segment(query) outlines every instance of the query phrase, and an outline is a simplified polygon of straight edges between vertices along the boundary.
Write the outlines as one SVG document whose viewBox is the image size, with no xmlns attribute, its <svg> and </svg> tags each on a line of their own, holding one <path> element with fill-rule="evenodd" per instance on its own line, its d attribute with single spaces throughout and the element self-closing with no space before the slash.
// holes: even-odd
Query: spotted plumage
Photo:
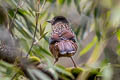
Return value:
<svg viewBox="0 0 120 80">
<path fill-rule="evenodd" d="M 49 41 L 50 45 L 49 47 L 51 52 L 55 58 L 56 60 L 57 61 L 59 57 L 70 57 L 74 55 L 76 53 L 77 49 L 77 45 L 76 41 L 75 36 L 69 24 L 69 23 L 65 17 L 61 16 L 58 16 L 54 17 L 51 21 L 47 21 L 51 23 L 52 27 L 52 31 L 51 36 Z"/>
</svg>

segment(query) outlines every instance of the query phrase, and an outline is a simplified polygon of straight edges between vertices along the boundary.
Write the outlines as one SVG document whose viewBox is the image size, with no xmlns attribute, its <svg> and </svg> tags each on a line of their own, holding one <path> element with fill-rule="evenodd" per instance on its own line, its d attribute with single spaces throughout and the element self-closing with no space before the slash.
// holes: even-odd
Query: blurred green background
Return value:
<svg viewBox="0 0 120 80">
<path fill-rule="evenodd" d="M 81 75 L 79 74 L 75 80 L 99 80 L 95 77 L 98 76 L 102 76 L 102 80 L 119 80 L 120 78 L 120 25 L 120 0 L 40 0 L 40 6 L 40 7 L 45 3 L 44 7 L 42 9 L 38 19 L 38 28 L 35 40 L 38 43 L 33 46 L 33 47 L 31 51 L 30 56 L 36 56 L 47 63 L 49 66 L 49 68 L 51 68 L 55 71 L 57 70 L 70 76 L 73 74 L 68 70 L 64 70 L 69 67 L 73 67 L 73 65 L 70 59 L 68 58 L 60 58 L 60 59 L 57 63 L 59 66 L 52 65 L 54 60 L 54 58 L 51 54 L 49 50 L 49 42 L 48 42 L 51 31 L 51 25 L 46 22 L 47 20 L 51 20 L 54 16 L 60 16 L 58 15 L 64 16 L 68 19 L 69 23 L 76 35 L 77 41 L 79 48 L 77 52 L 73 57 L 78 66 L 84 70 Z M 2 11 L 0 11 L 0 24 L 4 24 L 11 23 L 13 24 L 9 24 L 10 29 L 16 39 L 18 40 L 19 44 L 19 48 L 26 53 L 28 52 L 32 43 L 36 22 L 36 15 L 37 1 L 39 1 L 39 0 L 0 0 L 0 5 L 5 11 L 6 15 L 8 15 L 8 19 L 6 19 L 5 15 L 2 15 Z M 10 80 L 16 71 L 15 69 L 14 71 L 14 65 L 9 64 L 1 60 L 0 65 L 0 80 Z M 91 72 L 97 75 L 90 79 L 85 78 L 87 77 L 86 75 L 90 73 Z M 25 79 L 21 79 L 19 74 L 15 80 L 27 80 Z M 57 72 L 55 76 L 57 80 L 59 75 L 58 76 Z M 70 80 L 69 78 L 65 78 L 62 80 Z M 98 67 L 99 69 L 100 70 L 95 73 L 96 69 L 98 70 Z M 75 72 L 79 71 L 80 70 L 76 70 Z M 47 80 L 49 79 L 45 79 L 43 80 Z M 62 66 L 63 68 L 59 67 Z M 40 40 L 38 39 L 41 38 Z"/>
</svg>

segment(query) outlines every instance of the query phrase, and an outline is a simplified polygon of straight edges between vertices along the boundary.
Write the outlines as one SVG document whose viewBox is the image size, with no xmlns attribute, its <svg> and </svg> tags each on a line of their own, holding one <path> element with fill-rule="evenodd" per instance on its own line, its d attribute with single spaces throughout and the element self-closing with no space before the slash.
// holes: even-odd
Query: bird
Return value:
<svg viewBox="0 0 120 80">
<path fill-rule="evenodd" d="M 51 35 L 49 39 L 49 47 L 50 51 L 53 55 L 55 58 L 54 64 L 57 62 L 60 57 L 70 57 L 74 65 L 74 67 L 77 67 L 75 62 L 72 57 L 77 51 L 78 46 L 77 44 L 76 37 L 74 33 L 69 24 L 68 20 L 63 16 L 55 16 L 52 20 L 48 20 L 47 22 L 52 24 L 51 25 L 52 30 Z"/>
</svg>

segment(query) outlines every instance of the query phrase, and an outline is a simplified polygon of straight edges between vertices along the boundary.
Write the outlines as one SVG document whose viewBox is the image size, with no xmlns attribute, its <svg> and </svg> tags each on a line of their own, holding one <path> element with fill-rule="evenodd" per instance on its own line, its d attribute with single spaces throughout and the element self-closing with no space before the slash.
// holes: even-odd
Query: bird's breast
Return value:
<svg viewBox="0 0 120 80">
<path fill-rule="evenodd" d="M 70 30 L 70 28 L 68 24 L 63 23 L 59 22 L 60 23 L 56 23 L 53 27 L 52 29 L 53 33 L 61 34 L 64 30 Z"/>
<path fill-rule="evenodd" d="M 63 23 L 59 22 L 60 23 L 56 23 L 56 24 L 52 26 L 52 32 L 50 40 L 50 49 L 52 53 L 52 54 L 56 56 L 57 53 L 59 57 L 63 57 L 61 56 L 67 57 L 72 56 L 76 53 L 77 49 L 77 46 L 76 41 L 72 41 L 75 40 L 75 36 L 68 24 Z"/>
</svg>

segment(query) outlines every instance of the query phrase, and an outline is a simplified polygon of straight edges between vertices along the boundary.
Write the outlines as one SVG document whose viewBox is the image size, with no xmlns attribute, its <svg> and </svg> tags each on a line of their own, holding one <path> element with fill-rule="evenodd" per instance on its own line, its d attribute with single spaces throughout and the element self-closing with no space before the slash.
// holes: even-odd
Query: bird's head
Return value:
<svg viewBox="0 0 120 80">
<path fill-rule="evenodd" d="M 61 16 L 58 16 L 54 17 L 52 20 L 46 21 L 52 24 L 53 25 L 57 23 L 58 22 L 68 23 L 67 19 L 65 17 Z"/>
</svg>

